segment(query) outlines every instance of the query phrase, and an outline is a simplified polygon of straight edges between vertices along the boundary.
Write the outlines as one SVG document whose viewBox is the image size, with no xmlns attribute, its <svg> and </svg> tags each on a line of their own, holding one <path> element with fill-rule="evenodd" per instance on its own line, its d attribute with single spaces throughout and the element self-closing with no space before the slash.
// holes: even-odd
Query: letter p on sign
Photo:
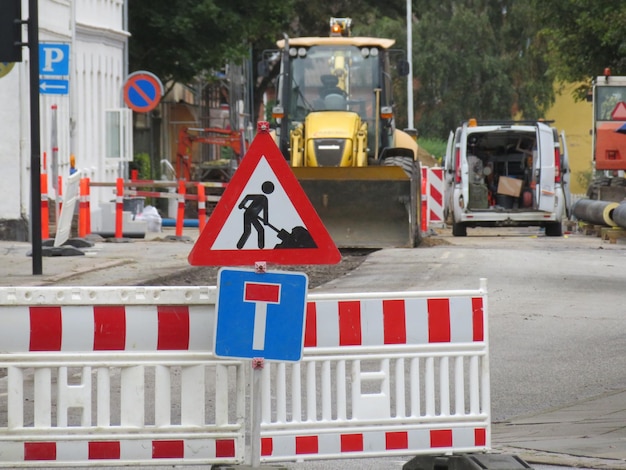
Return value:
<svg viewBox="0 0 626 470">
<path fill-rule="evenodd" d="M 64 76 L 69 75 L 69 44 L 60 44 L 42 43 L 39 45 L 40 59 L 39 74 L 47 76 Z"/>
</svg>

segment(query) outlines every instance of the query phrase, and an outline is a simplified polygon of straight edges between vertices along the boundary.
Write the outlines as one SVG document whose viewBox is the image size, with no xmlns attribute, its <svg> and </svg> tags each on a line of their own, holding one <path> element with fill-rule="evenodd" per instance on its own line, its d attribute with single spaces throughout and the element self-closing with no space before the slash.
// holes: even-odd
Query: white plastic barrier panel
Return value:
<svg viewBox="0 0 626 470">
<path fill-rule="evenodd" d="M 424 210 L 426 211 L 425 224 L 424 230 L 432 224 L 440 227 L 444 225 L 443 207 L 444 203 L 444 169 L 440 167 L 422 167 L 422 199 L 426 202 Z"/>
<path fill-rule="evenodd" d="M 480 289 L 475 291 L 419 292 L 310 295 L 307 308 L 304 357 L 299 364 L 266 364 L 263 372 L 264 384 L 262 419 L 262 461 L 302 460 L 455 453 L 482 451 L 490 449 L 490 403 L 486 281 L 482 279 Z"/>
<path fill-rule="evenodd" d="M 219 464 L 232 465 L 250 462 L 245 429 L 250 427 L 247 388 L 252 363 L 214 357 L 215 287 L 0 287 L 0 467 L 40 467 Z M 303 360 L 295 363 L 265 363 L 262 382 L 261 462 L 389 456 L 433 455 L 489 450 L 491 441 L 486 280 L 482 280 L 479 290 L 360 294 L 308 295 Z"/>
<path fill-rule="evenodd" d="M 444 192 L 444 172 L 443 168 L 438 167 L 436 168 L 429 168 L 427 195 L 428 199 L 428 223 L 438 225 L 440 226 L 444 224 L 443 210 L 444 200 L 443 202 Z"/>
<path fill-rule="evenodd" d="M 0 461 L 4 467 L 30 466 L 57 467 L 155 464 L 174 465 L 184 464 L 243 463 L 245 448 L 245 364 L 235 361 L 218 360 L 212 355 L 215 314 L 215 288 L 102 287 L 98 288 L 62 287 L 12 288 L 0 288 Z"/>
</svg>

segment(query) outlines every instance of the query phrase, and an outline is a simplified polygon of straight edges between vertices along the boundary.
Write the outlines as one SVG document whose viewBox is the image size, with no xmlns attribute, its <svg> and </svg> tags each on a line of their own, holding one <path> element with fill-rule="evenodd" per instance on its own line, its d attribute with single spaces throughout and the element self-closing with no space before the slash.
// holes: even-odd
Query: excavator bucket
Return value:
<svg viewBox="0 0 626 470">
<path fill-rule="evenodd" d="M 402 168 L 395 166 L 371 166 L 367 167 L 303 167 L 293 168 L 294 173 L 338 248 L 367 248 L 414 247 L 418 245 L 420 240 L 419 217 L 419 201 L 420 195 L 419 172 L 411 179 Z"/>
</svg>

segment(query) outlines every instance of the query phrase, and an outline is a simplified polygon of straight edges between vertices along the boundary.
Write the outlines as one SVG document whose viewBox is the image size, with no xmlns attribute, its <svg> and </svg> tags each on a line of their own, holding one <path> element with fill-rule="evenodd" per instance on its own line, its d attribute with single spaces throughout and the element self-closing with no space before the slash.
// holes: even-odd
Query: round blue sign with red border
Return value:
<svg viewBox="0 0 626 470">
<path fill-rule="evenodd" d="M 163 86 L 160 80 L 154 74 L 144 71 L 140 71 L 130 74 L 125 83 L 123 89 L 124 101 L 128 107 L 137 112 L 148 112 L 152 110 L 158 105 L 163 94 Z"/>
</svg>

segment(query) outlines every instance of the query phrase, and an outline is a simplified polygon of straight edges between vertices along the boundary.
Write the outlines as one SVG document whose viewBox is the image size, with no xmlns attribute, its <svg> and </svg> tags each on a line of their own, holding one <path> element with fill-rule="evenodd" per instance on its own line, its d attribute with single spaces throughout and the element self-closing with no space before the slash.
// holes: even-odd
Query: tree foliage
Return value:
<svg viewBox="0 0 626 470">
<path fill-rule="evenodd" d="M 130 70 L 148 70 L 160 77 L 163 82 L 189 83 L 196 77 L 218 70 L 231 61 L 240 61 L 248 57 L 250 44 L 268 42 L 276 36 L 276 32 L 287 26 L 294 0 L 267 0 L 263 2 L 248 0 L 131 0 L 129 4 L 129 28 L 131 35 L 129 51 Z"/>
<path fill-rule="evenodd" d="M 443 0 L 437 1 L 423 0 L 415 13 L 413 57 L 414 75 L 418 83 L 415 95 L 418 127 L 422 135 L 443 138 L 463 120 L 473 117 L 480 119 L 508 119 L 520 115 L 527 119 L 538 119 L 554 101 L 553 82 L 546 57 L 547 45 L 539 35 L 535 12 L 530 3 L 511 0 Z"/>
<path fill-rule="evenodd" d="M 592 78 L 602 74 L 605 67 L 611 67 L 613 75 L 626 75 L 626 2 L 611 0 L 553 0 L 547 1 L 533 0 L 540 16 L 539 21 L 543 26 L 542 33 L 549 42 L 551 63 L 558 79 L 570 82 L 588 82 L 579 89 L 579 95 L 584 95 Z"/>
<path fill-rule="evenodd" d="M 516 116 L 533 119 L 542 117 L 554 100 L 553 79 L 578 80 L 597 75 L 606 66 L 613 66 L 614 74 L 626 72 L 626 3 L 612 0 L 413 0 L 413 72 L 415 83 L 415 121 L 421 135 L 442 138 L 461 121 L 473 117 L 484 119 L 510 118 Z M 360 34 L 394 38 L 398 48 L 406 48 L 406 1 L 396 0 L 382 4 L 377 0 L 336 0 L 328 2 L 312 2 L 308 0 L 267 0 L 263 2 L 248 0 L 134 0 L 129 2 L 130 68 L 150 70 L 166 82 L 188 83 L 200 76 L 205 79 L 228 63 L 247 59 L 254 63 L 260 60 L 264 50 L 276 48 L 275 41 L 285 33 L 291 36 L 327 36 L 330 16 L 352 17 L 355 35 Z M 399 128 L 406 118 L 406 84 L 397 86 L 396 103 Z M 254 99 L 258 105 L 278 70 L 268 77 L 254 77 Z"/>
</svg>

